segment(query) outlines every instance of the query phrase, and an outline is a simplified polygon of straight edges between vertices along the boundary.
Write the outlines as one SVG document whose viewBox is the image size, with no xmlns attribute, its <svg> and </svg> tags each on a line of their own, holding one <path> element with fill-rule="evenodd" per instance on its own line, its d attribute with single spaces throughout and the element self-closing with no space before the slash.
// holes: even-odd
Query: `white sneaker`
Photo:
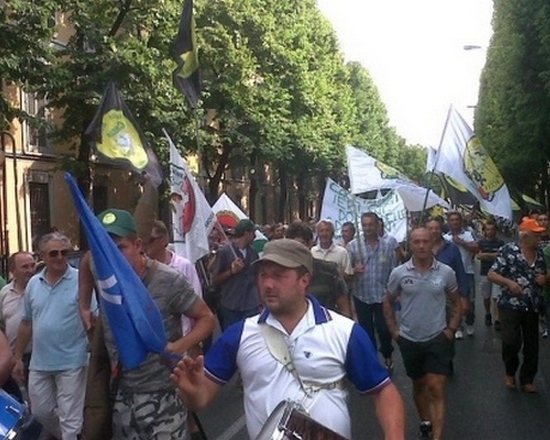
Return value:
<svg viewBox="0 0 550 440">
<path fill-rule="evenodd" d="M 472 326 L 466 326 L 466 331 L 467 335 L 471 337 L 472 336 L 474 335 L 475 331 L 474 327 Z"/>
<path fill-rule="evenodd" d="M 463 333 L 462 330 L 458 329 L 457 330 L 455 333 L 455 339 L 460 340 L 462 340 L 464 336 L 463 337 Z"/>
</svg>

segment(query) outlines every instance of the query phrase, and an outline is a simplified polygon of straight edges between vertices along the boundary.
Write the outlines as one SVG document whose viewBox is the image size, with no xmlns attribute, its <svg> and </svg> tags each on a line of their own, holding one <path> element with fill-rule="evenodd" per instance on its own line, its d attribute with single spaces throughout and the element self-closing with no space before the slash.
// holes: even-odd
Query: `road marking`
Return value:
<svg viewBox="0 0 550 440">
<path fill-rule="evenodd" d="M 234 438 L 245 426 L 246 424 L 245 419 L 245 415 L 243 414 L 240 418 L 236 420 L 233 424 L 218 437 L 214 440 L 230 440 Z"/>
</svg>

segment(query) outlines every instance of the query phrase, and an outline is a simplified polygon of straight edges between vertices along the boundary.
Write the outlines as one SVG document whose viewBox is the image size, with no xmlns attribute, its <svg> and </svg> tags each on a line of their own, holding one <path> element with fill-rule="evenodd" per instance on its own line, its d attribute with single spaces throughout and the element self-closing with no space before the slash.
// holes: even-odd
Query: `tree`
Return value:
<svg viewBox="0 0 550 440">
<path fill-rule="evenodd" d="M 500 169 L 507 183 L 519 190 L 533 195 L 537 193 L 542 201 L 548 206 L 548 161 L 550 157 L 550 129 L 547 116 L 550 105 L 550 52 L 548 45 L 550 34 L 550 8 L 546 1 L 538 0 L 524 3 L 520 0 L 504 1 L 498 0 L 494 2 L 494 15 L 493 20 L 494 34 L 488 52 L 486 64 L 481 77 L 480 97 L 475 117 L 476 130 L 482 143 L 489 151 Z"/>
</svg>

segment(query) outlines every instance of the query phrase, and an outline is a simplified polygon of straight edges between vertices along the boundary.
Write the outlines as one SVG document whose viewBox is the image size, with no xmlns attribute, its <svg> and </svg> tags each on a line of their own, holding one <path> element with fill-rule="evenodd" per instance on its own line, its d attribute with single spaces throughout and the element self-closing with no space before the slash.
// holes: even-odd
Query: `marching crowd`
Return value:
<svg viewBox="0 0 550 440">
<path fill-rule="evenodd" d="M 377 418 L 387 439 L 403 439 L 405 419 L 403 399 L 391 379 L 396 349 L 400 352 L 412 390 L 418 417 L 420 439 L 443 439 L 446 381 L 453 373 L 454 343 L 473 336 L 476 316 L 502 334 L 503 386 L 534 394 L 539 352 L 539 326 L 550 311 L 548 214 L 535 213 L 520 220 L 516 240 L 503 242 L 496 222 L 488 218 L 473 225 L 459 212 L 430 218 L 410 231 L 406 242 L 400 243 L 384 229 L 383 219 L 371 211 L 360 216 L 361 235 L 350 221 L 337 232 L 330 220 L 267 225 L 261 228 L 268 241 L 262 248 L 255 245 L 257 226 L 249 219 L 242 220 L 232 229 L 214 228 L 210 236 L 211 252 L 194 264 L 172 251 L 169 230 L 163 222 L 116 209 L 108 209 L 97 217 L 148 290 L 161 313 L 168 341 L 167 352 L 184 358 L 178 362 L 164 355 L 151 353 L 137 369 L 125 369 L 120 362 L 108 321 L 95 294 L 105 287 L 96 277 L 93 255 L 85 253 L 77 270 L 67 262 L 72 242 L 60 231 L 49 233 L 37 241 L 41 267 L 37 272 L 35 255 L 21 251 L 9 256 L 10 281 L 0 290 L 0 380 L 7 391 L 19 386 L 43 432 L 28 433 L 26 438 L 57 439 L 200 439 L 204 433 L 194 413 L 211 403 L 223 385 L 238 372 L 243 393 L 247 427 L 250 439 L 269 438 L 268 421 L 281 402 L 291 401 L 294 408 L 335 438 L 352 438 L 344 378 L 374 400 Z M 483 297 L 483 313 L 475 310 L 476 292 Z M 216 318 L 223 333 L 212 342 Z M 478 267 L 479 285 L 474 281 Z"/>
</svg>

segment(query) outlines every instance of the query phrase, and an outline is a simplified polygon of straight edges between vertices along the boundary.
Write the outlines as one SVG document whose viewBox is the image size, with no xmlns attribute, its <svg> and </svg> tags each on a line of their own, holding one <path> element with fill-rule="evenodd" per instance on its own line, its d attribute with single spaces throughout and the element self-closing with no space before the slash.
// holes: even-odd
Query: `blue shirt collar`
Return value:
<svg viewBox="0 0 550 440">
<path fill-rule="evenodd" d="M 319 303 L 317 299 L 311 295 L 306 295 L 307 301 L 308 299 L 312 307 L 316 325 L 322 324 L 332 320 L 332 318 L 329 311 Z M 268 309 L 264 309 L 260 315 L 258 319 L 258 324 L 265 323 L 265 322 L 270 313 Z"/>
</svg>

